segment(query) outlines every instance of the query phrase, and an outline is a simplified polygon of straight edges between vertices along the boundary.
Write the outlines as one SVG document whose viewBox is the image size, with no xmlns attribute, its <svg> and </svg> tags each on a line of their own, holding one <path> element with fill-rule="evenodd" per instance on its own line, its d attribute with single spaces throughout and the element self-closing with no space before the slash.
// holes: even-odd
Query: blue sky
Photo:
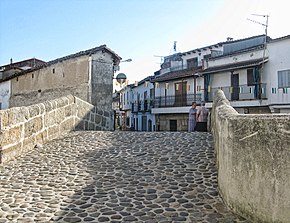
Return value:
<svg viewBox="0 0 290 223">
<path fill-rule="evenodd" d="M 286 24 L 290 19 L 287 0 L 174 0 L 170 1 L 166 0 L 40 0 L 0 0 L 0 65 L 8 64 L 11 57 L 14 62 L 34 57 L 47 61 L 105 44 L 124 59 L 132 58 L 132 63 L 122 63 L 120 72 L 124 72 L 131 83 L 153 74 L 160 66 L 160 58 L 153 55 L 164 56 L 172 53 L 173 42 L 177 40 L 177 50 L 181 52 L 224 41 L 229 37 L 236 39 L 257 35 L 264 34 L 264 26 L 251 22 L 247 18 L 264 23 L 266 18 L 250 14 L 270 14 L 268 34 L 273 38 L 290 34 L 290 26 Z"/>
</svg>

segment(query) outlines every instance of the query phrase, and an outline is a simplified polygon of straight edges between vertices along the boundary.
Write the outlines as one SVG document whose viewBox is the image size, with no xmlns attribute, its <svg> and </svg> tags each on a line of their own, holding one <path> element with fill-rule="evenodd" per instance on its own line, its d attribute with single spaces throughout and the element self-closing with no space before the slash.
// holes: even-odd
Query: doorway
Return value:
<svg viewBox="0 0 290 223">
<path fill-rule="evenodd" d="M 177 131 L 177 120 L 170 120 L 170 131 Z"/>
<path fill-rule="evenodd" d="M 231 88 L 232 86 L 231 100 L 239 100 L 239 91 L 240 93 L 239 86 L 239 74 L 237 73 L 232 73 L 231 76 Z"/>
</svg>

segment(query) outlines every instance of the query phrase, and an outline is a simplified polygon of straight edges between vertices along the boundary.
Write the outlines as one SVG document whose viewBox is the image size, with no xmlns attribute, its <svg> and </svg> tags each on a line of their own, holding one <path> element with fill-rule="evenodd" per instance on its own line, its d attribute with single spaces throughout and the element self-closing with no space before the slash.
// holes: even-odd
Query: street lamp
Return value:
<svg viewBox="0 0 290 223">
<path fill-rule="evenodd" d="M 127 60 L 120 61 L 120 63 L 123 62 L 132 62 L 132 59 L 125 59 Z"/>
<path fill-rule="evenodd" d="M 125 82 L 127 78 L 125 74 L 124 73 L 120 73 L 116 76 L 117 77 L 113 79 L 116 79 L 119 84 L 121 85 Z"/>
</svg>

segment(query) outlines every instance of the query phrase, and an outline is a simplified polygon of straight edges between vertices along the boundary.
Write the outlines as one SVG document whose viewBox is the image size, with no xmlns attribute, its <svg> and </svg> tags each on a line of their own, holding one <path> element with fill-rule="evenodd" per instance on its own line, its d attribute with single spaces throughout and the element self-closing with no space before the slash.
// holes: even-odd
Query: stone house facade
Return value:
<svg viewBox="0 0 290 223">
<path fill-rule="evenodd" d="M 11 90 L 9 102 L 9 107 L 13 107 L 26 106 L 50 100 L 71 94 L 95 106 L 97 110 L 108 112 L 113 118 L 112 101 L 113 82 L 112 79 L 114 75 L 115 69 L 120 63 L 121 57 L 119 56 L 105 45 L 101 45 L 101 46 L 67 56 L 54 60 L 29 70 L 20 72 L 0 81 L 0 84 L 9 81 Z"/>
</svg>

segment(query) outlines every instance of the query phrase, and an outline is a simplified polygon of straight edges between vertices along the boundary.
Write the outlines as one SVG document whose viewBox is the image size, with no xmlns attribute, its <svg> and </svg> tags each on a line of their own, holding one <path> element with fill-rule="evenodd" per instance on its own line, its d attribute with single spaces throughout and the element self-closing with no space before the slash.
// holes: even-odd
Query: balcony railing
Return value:
<svg viewBox="0 0 290 223">
<path fill-rule="evenodd" d="M 249 85 L 241 85 L 237 87 L 228 87 L 230 86 L 225 87 L 215 88 L 211 88 L 210 92 L 208 92 L 208 101 L 213 101 L 213 96 L 216 90 L 220 89 L 223 90 L 224 93 L 227 99 L 231 101 L 246 100 L 255 100 L 259 99 L 259 85 L 247 86 Z M 260 95 L 261 99 L 266 99 L 266 85 L 267 84 L 263 83 L 261 85 Z"/>
<path fill-rule="evenodd" d="M 141 101 L 137 103 L 138 102 L 132 103 L 132 111 L 133 113 L 140 112 L 144 112 L 151 111 L 151 109 L 153 106 L 153 100 L 147 99 L 148 100 Z"/>
<path fill-rule="evenodd" d="M 192 102 L 195 101 L 199 104 L 202 101 L 201 94 L 195 94 L 197 95 L 191 94 L 187 94 L 185 95 L 173 95 L 167 96 L 155 97 L 154 104 L 154 108 L 172 107 L 176 107 L 191 106 Z"/>
<path fill-rule="evenodd" d="M 189 70 L 195 70 L 201 67 L 202 66 L 192 67 L 188 67 L 188 65 L 187 64 L 183 65 L 177 66 L 166 68 L 161 69 L 160 74 L 163 74 L 176 71 Z"/>
</svg>

